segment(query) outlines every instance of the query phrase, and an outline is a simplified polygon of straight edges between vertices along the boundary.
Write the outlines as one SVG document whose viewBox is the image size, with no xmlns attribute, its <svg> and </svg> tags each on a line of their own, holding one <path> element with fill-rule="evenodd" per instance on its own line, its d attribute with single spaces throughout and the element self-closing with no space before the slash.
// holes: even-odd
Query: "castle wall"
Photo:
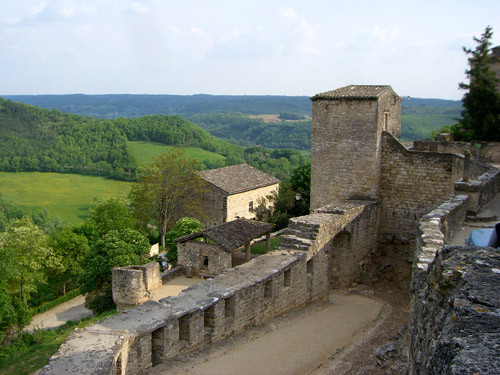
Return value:
<svg viewBox="0 0 500 375">
<path fill-rule="evenodd" d="M 417 251 L 413 269 L 413 276 L 411 288 L 410 321 L 410 341 L 409 350 L 410 374 L 445 373 L 453 374 L 472 373 L 497 373 L 497 360 L 500 356 L 500 349 L 497 344 L 500 338 L 500 318 L 494 312 L 500 309 L 500 292 L 491 286 L 500 283 L 500 253 L 493 248 L 461 247 L 448 247 L 444 246 L 462 224 L 467 210 L 467 196 L 459 195 L 453 197 L 431 212 L 423 217 L 420 223 Z"/>
<path fill-rule="evenodd" d="M 414 143 L 413 149 L 419 151 L 426 151 L 446 153 L 455 153 L 464 155 L 465 151 L 470 150 L 471 158 L 485 163 L 500 163 L 500 142 L 475 142 L 451 141 L 415 140 Z M 476 145 L 480 145 L 480 147 L 476 147 Z"/>
<path fill-rule="evenodd" d="M 455 182 L 455 192 L 458 194 L 465 194 L 469 196 L 468 209 L 471 213 L 477 213 L 479 209 L 493 198 L 500 190 L 500 170 L 490 166 L 486 171 L 486 172 L 475 178 L 466 182 L 460 181 Z"/>
<path fill-rule="evenodd" d="M 384 132 L 383 136 L 382 157 L 382 173 L 380 195 L 382 202 L 381 227 L 381 239 L 395 235 L 416 238 L 418 222 L 424 213 L 428 212 L 454 193 L 454 182 L 462 178 L 463 170 L 463 158 L 457 155 L 410 151 L 392 136 Z"/>
<path fill-rule="evenodd" d="M 326 272 L 329 277 L 314 281 L 316 290 L 332 287 L 348 287 L 353 281 L 362 282 L 366 274 L 366 267 L 372 255 L 376 252 L 380 217 L 380 203 L 376 201 L 366 201 L 356 200 L 344 202 L 340 204 L 326 206 L 309 215 L 290 219 L 290 225 L 280 238 L 280 248 L 286 248 L 302 250 L 307 250 L 308 257 L 319 256 L 314 262 L 313 267 L 322 267 L 319 276 Z"/>
<path fill-rule="evenodd" d="M 307 263 L 306 253 L 281 250 L 257 257 L 249 262 L 229 270 L 214 278 L 189 288 L 176 297 L 168 297 L 158 302 L 150 301 L 81 330 L 74 331 L 43 370 L 41 374 L 137 374 L 178 355 L 182 355 L 195 348 L 215 342 L 241 331 L 250 325 L 259 324 L 289 311 L 302 307 L 309 301 L 325 298 L 328 293 L 328 285 L 317 281 L 328 278 L 327 267 L 321 266 L 324 262 L 324 251 L 309 257 L 317 267 Z"/>
</svg>

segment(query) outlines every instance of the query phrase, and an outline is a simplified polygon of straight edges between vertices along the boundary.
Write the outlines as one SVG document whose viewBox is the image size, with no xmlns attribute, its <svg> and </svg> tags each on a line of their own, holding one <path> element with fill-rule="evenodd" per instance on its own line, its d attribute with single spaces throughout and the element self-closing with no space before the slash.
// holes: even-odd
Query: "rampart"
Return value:
<svg viewBox="0 0 500 375">
<path fill-rule="evenodd" d="M 491 287 L 500 283 L 500 252 L 491 248 L 463 247 L 450 247 L 446 245 L 463 223 L 468 210 L 470 197 L 463 195 L 456 195 L 422 218 L 420 222 L 416 257 L 414 262 L 411 288 L 409 365 L 411 374 L 445 373 L 450 374 L 476 373 L 485 374 L 497 373 L 498 368 L 497 360 L 500 356 L 500 318 L 498 314 L 500 310 L 500 293 L 497 288 Z"/>
<path fill-rule="evenodd" d="M 472 158 L 481 162 L 488 163 L 500 163 L 500 142 L 472 142 L 450 141 L 436 141 L 425 139 L 427 140 L 415 140 L 413 148 L 417 151 L 425 151 L 445 153 L 454 153 L 464 155 L 467 149 L 470 153 Z"/>
<path fill-rule="evenodd" d="M 415 238 L 420 218 L 449 197 L 454 194 L 455 181 L 459 180 L 463 177 L 464 158 L 455 154 L 450 154 L 410 151 L 389 133 L 384 132 L 382 139 L 382 166 L 380 196 L 382 203 L 381 231 L 382 237 L 386 234 L 403 236 Z"/>
<path fill-rule="evenodd" d="M 327 296 L 332 278 L 337 278 L 345 283 L 359 276 L 363 256 L 353 255 L 362 248 L 366 254 L 375 249 L 372 240 L 376 239 L 379 206 L 377 202 L 352 201 L 335 207 L 327 207 L 314 214 L 294 219 L 296 237 L 308 240 L 306 248 L 291 250 L 276 250 L 189 288 L 176 297 L 168 297 L 157 302 L 149 301 L 84 329 L 74 332 L 51 359 L 49 365 L 43 369 L 42 374 L 136 374 L 191 350 L 224 339 L 254 324 L 260 324 L 276 316 L 297 309 Z M 337 254 L 354 259 L 351 265 L 341 270 L 341 266 L 332 267 L 332 260 L 336 259 Z M 292 237 L 284 235 L 285 243 Z"/>
<path fill-rule="evenodd" d="M 480 207 L 489 202 L 498 191 L 500 191 L 500 170 L 484 164 L 476 163 L 476 169 L 477 173 L 486 170 L 485 172 L 473 179 L 466 182 L 460 181 L 455 182 L 455 192 L 461 194 L 467 194 L 470 198 L 468 205 L 468 211 L 476 214 Z"/>
</svg>

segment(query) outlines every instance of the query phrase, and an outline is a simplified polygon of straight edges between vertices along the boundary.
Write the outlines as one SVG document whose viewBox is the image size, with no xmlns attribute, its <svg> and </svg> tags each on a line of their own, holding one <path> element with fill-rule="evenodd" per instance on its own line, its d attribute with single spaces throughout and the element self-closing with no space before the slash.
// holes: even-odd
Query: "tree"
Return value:
<svg viewBox="0 0 500 375">
<path fill-rule="evenodd" d="M 466 72 L 467 76 L 470 80 L 469 84 L 464 83 L 460 83 L 459 87 L 464 90 L 469 90 L 465 94 L 462 100 L 464 108 L 462 115 L 463 118 L 459 120 L 460 127 L 455 127 L 454 135 L 460 140 L 473 140 L 500 141 L 500 95 L 497 89 L 498 80 L 495 74 L 491 69 L 491 64 L 495 58 L 491 53 L 490 46 L 493 33 L 492 29 L 489 25 L 480 38 L 474 37 L 474 41 L 478 44 L 474 50 L 464 47 L 463 50 L 469 57 L 470 68 Z"/>
<path fill-rule="evenodd" d="M 3 276 L 8 281 L 7 286 L 8 291 L 22 301 L 22 305 L 27 309 L 28 305 L 29 293 L 35 290 L 35 282 L 45 276 L 43 272 L 45 268 L 56 268 L 60 266 L 60 260 L 47 245 L 47 238 L 43 231 L 33 223 L 32 219 L 27 217 L 13 221 L 0 236 L 0 259 Z"/>
<path fill-rule="evenodd" d="M 60 258 L 62 267 L 58 272 L 54 272 L 48 277 L 51 279 L 53 288 L 59 285 L 62 290 L 62 295 L 66 295 L 67 284 L 72 281 L 77 279 L 81 272 L 81 263 L 85 255 L 89 248 L 87 238 L 83 235 L 75 233 L 72 229 L 67 228 L 54 232 L 50 235 L 49 244 L 53 250 Z"/>
<path fill-rule="evenodd" d="M 131 213 L 126 204 L 121 198 L 110 198 L 97 204 L 90 209 L 90 214 L 88 220 L 95 228 L 97 234 L 101 237 L 111 230 L 117 230 L 119 231 L 127 229 L 132 229 L 134 226 L 134 218 Z"/>
<path fill-rule="evenodd" d="M 166 241 L 167 257 L 170 263 L 177 264 L 177 249 L 176 245 L 173 241 L 174 239 L 182 237 L 203 230 L 203 224 L 198 220 L 193 218 L 185 217 L 177 221 L 176 225 L 166 235 Z"/>
<path fill-rule="evenodd" d="M 86 306 L 95 313 L 99 313 L 114 308 L 115 305 L 112 299 L 112 268 L 119 267 L 144 264 L 148 261 L 150 246 L 147 238 L 135 230 L 131 229 L 125 229 L 121 231 L 111 230 L 101 238 L 94 243 L 86 254 L 82 262 L 82 270 L 80 278 L 82 285 L 82 292 L 86 293 Z"/>
<path fill-rule="evenodd" d="M 311 175 L 311 163 L 305 164 L 294 169 L 290 182 L 293 190 L 298 194 L 300 194 L 299 199 L 296 201 L 294 214 L 301 215 L 308 215 L 310 208 L 310 197 Z"/>
<path fill-rule="evenodd" d="M 176 220 L 184 216 L 201 216 L 201 198 L 204 191 L 204 183 L 197 173 L 197 162 L 192 159 L 184 158 L 182 153 L 178 151 L 172 151 L 167 154 L 163 154 L 156 158 L 154 162 L 141 170 L 138 180 L 132 187 L 130 197 L 132 203 L 134 215 L 143 227 L 151 224 L 157 226 L 160 239 L 160 247 L 165 248 L 165 236 L 169 228 L 173 226 Z"/>
</svg>

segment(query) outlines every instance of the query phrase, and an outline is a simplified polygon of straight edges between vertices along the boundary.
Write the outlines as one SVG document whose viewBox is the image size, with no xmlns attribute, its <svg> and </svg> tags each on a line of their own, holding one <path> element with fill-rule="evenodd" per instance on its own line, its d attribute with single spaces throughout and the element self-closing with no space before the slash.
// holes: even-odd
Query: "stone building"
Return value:
<svg viewBox="0 0 500 375">
<path fill-rule="evenodd" d="M 255 215 L 253 211 L 260 199 L 264 199 L 273 192 L 277 192 L 279 187 L 279 180 L 247 164 L 240 164 L 221 168 L 208 170 L 200 172 L 200 176 L 207 182 L 207 191 L 203 199 L 203 208 L 205 217 L 202 221 L 205 227 L 211 227 L 240 218 L 254 219 Z"/>
<path fill-rule="evenodd" d="M 177 243 L 178 259 L 178 264 L 186 268 L 189 266 L 193 273 L 207 277 L 213 277 L 236 265 L 235 253 L 240 251 L 242 247 L 246 247 L 246 261 L 250 261 L 250 245 L 251 241 L 266 234 L 266 253 L 270 248 L 270 234 L 274 225 L 266 223 L 241 218 L 186 236 L 173 240 Z M 197 239 L 203 239 L 203 241 L 197 241 Z"/>
<path fill-rule="evenodd" d="M 329 204 L 355 198 L 376 198 L 379 193 L 381 170 L 381 157 L 382 131 L 388 132 L 398 139 L 400 135 L 401 99 L 389 86 L 357 86 L 351 85 L 327 92 L 318 94 L 311 98 L 313 103 L 312 114 L 311 185 L 311 211 Z"/>
</svg>

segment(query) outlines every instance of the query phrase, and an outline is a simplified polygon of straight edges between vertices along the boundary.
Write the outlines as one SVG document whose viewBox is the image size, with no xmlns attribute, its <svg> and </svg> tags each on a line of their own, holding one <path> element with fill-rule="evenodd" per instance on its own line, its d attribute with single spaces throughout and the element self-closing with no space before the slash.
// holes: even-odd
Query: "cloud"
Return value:
<svg viewBox="0 0 500 375">
<path fill-rule="evenodd" d="M 277 8 L 278 13 L 286 20 L 286 28 L 283 33 L 278 50 L 280 55 L 292 55 L 296 54 L 303 55 L 314 55 L 320 53 L 319 42 L 317 39 L 317 33 L 313 26 L 295 10 L 289 7 Z"/>
<path fill-rule="evenodd" d="M 295 18 L 299 15 L 298 14 L 294 9 L 288 7 L 284 7 L 282 8 L 278 8 L 278 12 L 284 17 L 289 18 Z"/>
</svg>

